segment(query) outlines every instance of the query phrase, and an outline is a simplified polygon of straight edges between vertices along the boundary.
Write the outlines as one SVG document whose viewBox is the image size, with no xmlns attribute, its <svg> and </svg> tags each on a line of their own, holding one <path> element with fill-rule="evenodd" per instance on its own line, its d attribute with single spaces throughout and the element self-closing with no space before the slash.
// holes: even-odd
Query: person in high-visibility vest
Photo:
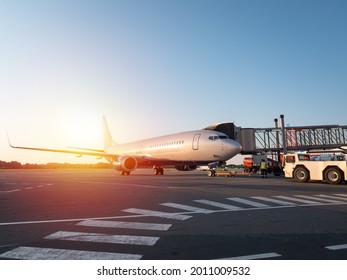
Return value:
<svg viewBox="0 0 347 280">
<path fill-rule="evenodd" d="M 267 164 L 265 160 L 263 159 L 262 158 L 260 165 L 260 169 L 262 178 L 264 178 L 264 175 L 266 179 L 267 177 Z"/>
</svg>

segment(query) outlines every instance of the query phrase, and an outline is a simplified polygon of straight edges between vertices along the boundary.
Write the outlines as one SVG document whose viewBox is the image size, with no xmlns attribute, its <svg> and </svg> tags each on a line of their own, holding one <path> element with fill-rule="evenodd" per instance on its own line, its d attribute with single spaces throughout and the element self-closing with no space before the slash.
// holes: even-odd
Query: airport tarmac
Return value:
<svg viewBox="0 0 347 280">
<path fill-rule="evenodd" d="M 0 259 L 126 259 L 161 260 L 263 259 L 283 259 L 290 260 L 313 259 L 347 259 L 347 183 L 335 186 L 322 183 L 300 183 L 281 177 L 270 176 L 267 180 L 256 176 L 217 177 L 211 178 L 203 171 L 183 172 L 167 170 L 164 176 L 153 176 L 150 170 L 139 170 L 128 176 L 121 176 L 113 170 L 39 170 L 14 171 L 0 171 Z"/>
</svg>

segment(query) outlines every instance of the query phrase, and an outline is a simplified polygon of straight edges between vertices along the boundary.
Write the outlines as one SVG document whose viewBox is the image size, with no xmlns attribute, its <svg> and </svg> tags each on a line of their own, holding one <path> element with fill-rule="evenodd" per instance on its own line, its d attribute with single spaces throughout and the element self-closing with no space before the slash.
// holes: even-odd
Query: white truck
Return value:
<svg viewBox="0 0 347 280">
<path fill-rule="evenodd" d="M 291 153 L 284 156 L 283 163 L 283 170 L 286 177 L 290 178 L 294 178 L 300 182 L 306 182 L 310 180 L 320 181 L 324 180 L 331 184 L 339 184 L 343 181 L 347 181 L 347 161 L 346 154 L 342 153 L 321 154 L 313 153 Z"/>
</svg>

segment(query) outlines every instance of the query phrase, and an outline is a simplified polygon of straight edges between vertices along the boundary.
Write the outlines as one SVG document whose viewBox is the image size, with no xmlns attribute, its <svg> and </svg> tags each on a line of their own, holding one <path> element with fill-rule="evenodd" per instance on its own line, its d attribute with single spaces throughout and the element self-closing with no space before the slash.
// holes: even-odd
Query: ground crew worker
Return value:
<svg viewBox="0 0 347 280">
<path fill-rule="evenodd" d="M 264 175 L 266 179 L 267 177 L 267 164 L 265 160 L 263 159 L 262 158 L 260 165 L 260 169 L 262 178 L 264 178 Z"/>
</svg>

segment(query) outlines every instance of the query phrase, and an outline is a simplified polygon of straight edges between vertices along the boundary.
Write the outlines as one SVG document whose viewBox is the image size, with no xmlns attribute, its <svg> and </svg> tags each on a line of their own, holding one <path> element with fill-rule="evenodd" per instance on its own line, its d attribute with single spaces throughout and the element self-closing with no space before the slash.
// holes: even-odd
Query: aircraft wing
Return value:
<svg viewBox="0 0 347 280">
<path fill-rule="evenodd" d="M 113 155 L 105 152 L 101 150 L 84 149 L 84 148 L 80 150 L 82 151 L 72 150 L 54 149 L 46 148 L 26 147 L 15 146 L 10 143 L 10 140 L 9 143 L 10 147 L 17 149 L 33 150 L 38 151 L 54 152 L 59 153 L 74 154 L 78 156 L 86 155 L 98 157 L 102 157 L 111 158 L 109 157 L 115 158 L 113 157 L 117 158 L 117 155 Z"/>
<path fill-rule="evenodd" d="M 77 150 L 73 150 L 56 149 L 46 148 L 28 147 L 14 146 L 9 142 L 10 147 L 17 149 L 21 149 L 39 151 L 51 152 L 60 153 L 73 154 L 79 156 L 85 155 L 98 157 L 110 158 L 115 161 L 121 156 L 127 156 L 123 155 L 113 154 L 107 153 L 102 150 L 82 148 L 73 147 Z M 147 156 L 136 156 L 132 155 L 131 157 L 136 158 L 139 167 L 146 167 L 156 165 L 174 165 L 178 163 L 178 161 L 163 159 L 152 158 Z"/>
</svg>

